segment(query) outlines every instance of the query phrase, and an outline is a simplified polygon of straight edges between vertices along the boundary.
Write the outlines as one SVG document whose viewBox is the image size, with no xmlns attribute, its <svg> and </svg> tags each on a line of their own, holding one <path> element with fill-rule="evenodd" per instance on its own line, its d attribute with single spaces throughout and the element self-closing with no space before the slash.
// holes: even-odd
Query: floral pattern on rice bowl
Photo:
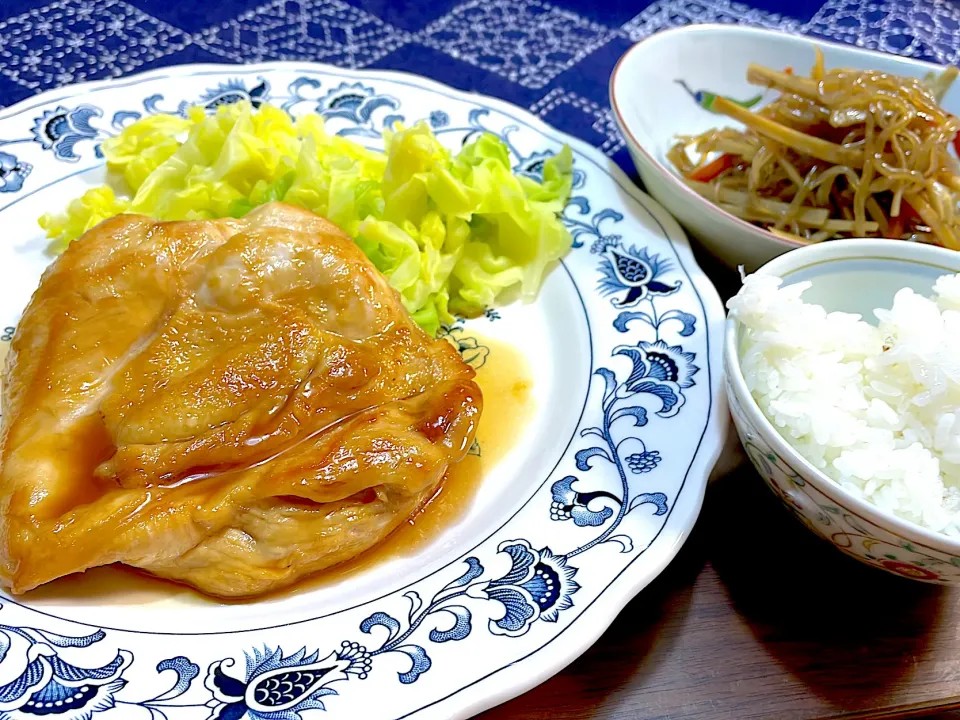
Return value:
<svg viewBox="0 0 960 720">
<path fill-rule="evenodd" d="M 738 435 L 749 459 L 769 487 L 806 527 L 844 552 L 870 565 L 900 576 L 931 583 L 950 585 L 960 584 L 960 558 L 910 541 L 878 526 L 837 502 L 806 481 L 789 463 L 771 448 L 746 414 L 730 384 L 728 367 L 727 386 L 730 409 Z"/>
</svg>

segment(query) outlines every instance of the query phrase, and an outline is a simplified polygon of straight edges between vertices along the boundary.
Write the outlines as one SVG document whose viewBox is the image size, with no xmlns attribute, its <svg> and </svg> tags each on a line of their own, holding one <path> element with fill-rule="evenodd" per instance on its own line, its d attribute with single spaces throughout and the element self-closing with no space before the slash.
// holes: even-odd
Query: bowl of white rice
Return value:
<svg viewBox="0 0 960 720">
<path fill-rule="evenodd" d="M 841 240 L 805 247 L 778 257 L 745 279 L 740 292 L 728 302 L 725 354 L 726 384 L 732 415 L 744 449 L 767 484 L 808 528 L 861 561 L 905 577 L 933 583 L 960 584 L 960 253 L 931 246 L 886 240 Z"/>
</svg>

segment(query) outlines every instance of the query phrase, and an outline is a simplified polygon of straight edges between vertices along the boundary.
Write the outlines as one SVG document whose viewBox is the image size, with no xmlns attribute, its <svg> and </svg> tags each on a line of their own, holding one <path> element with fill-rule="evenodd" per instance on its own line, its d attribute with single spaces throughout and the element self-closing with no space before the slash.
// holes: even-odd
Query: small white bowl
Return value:
<svg viewBox="0 0 960 720">
<path fill-rule="evenodd" d="M 734 423 L 748 457 L 771 489 L 809 529 L 861 561 L 899 575 L 932 583 L 960 585 L 960 541 L 903 520 L 848 492 L 810 464 L 784 440 L 753 399 L 740 369 L 739 322 L 727 319 L 724 354 L 727 395 Z M 890 308 L 895 293 L 904 286 L 929 296 L 936 278 L 944 274 L 960 272 L 960 252 L 896 240 L 839 240 L 805 247 L 778 257 L 761 268 L 758 273 L 783 277 L 785 286 L 809 280 L 813 286 L 803 294 L 805 301 L 822 305 L 829 311 L 859 312 L 867 322 L 875 322 L 874 308 Z"/>
<path fill-rule="evenodd" d="M 694 92 L 702 90 L 742 100 L 758 95 L 763 90 L 746 82 L 747 65 L 752 62 L 779 69 L 791 67 L 799 74 L 807 74 L 814 61 L 814 44 L 824 51 L 826 68 L 874 69 L 905 76 L 919 77 L 942 68 L 933 64 L 811 38 L 762 29 L 728 25 L 696 25 L 663 31 L 638 42 L 621 57 L 610 79 L 610 96 L 614 115 L 646 190 L 675 216 L 710 252 L 731 266 L 743 265 L 750 271 L 776 256 L 802 245 L 785 240 L 729 214 L 685 186 L 666 156 L 677 134 L 697 134 L 714 127 L 739 127 L 737 122 L 703 109 L 679 82 Z M 960 114 L 960 83 L 955 84 L 943 102 L 945 109 Z"/>
</svg>

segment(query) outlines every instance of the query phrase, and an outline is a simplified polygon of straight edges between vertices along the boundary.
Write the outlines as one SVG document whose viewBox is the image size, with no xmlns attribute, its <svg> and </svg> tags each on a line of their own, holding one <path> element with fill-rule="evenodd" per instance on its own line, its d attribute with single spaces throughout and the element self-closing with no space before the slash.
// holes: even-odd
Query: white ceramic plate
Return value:
<svg viewBox="0 0 960 720">
<path fill-rule="evenodd" d="M 502 102 L 457 92 L 415 76 L 384 72 L 355 72 L 318 65 L 280 63 L 241 67 L 187 66 L 49 92 L 0 113 L 0 326 L 7 341 L 49 258 L 36 218 L 105 179 L 98 143 L 144 113 L 181 110 L 186 104 L 268 100 L 296 114 L 319 111 L 335 131 L 376 147 L 385 123 L 426 119 L 451 149 L 479 130 L 494 132 L 510 143 L 518 171 L 536 175 L 546 156 L 568 141 L 576 157 L 577 186 L 564 218 L 576 239 L 576 249 L 553 271 L 535 303 L 511 305 L 453 331 L 467 350 L 481 332 L 492 364 L 502 342 L 516 346 L 532 368 L 534 411 L 511 450 L 492 466 L 461 518 L 409 556 L 395 556 L 332 584 L 309 585 L 281 596 L 244 604 L 218 604 L 184 591 L 127 589 L 76 581 L 4 601 L 0 616 L 0 712 L 43 710 L 51 719 L 148 717 L 289 720 L 322 716 L 323 707 L 342 718 L 465 717 L 527 690 L 557 671 L 590 646 L 625 604 L 666 566 L 691 530 L 701 505 L 707 477 L 727 432 L 727 416 L 720 379 L 723 312 L 716 292 L 697 267 L 679 226 L 602 154 Z"/>
<path fill-rule="evenodd" d="M 747 67 L 751 62 L 777 69 L 791 67 L 799 74 L 807 75 L 814 61 L 814 45 L 823 49 L 826 68 L 872 69 L 909 77 L 920 77 L 943 69 L 930 63 L 805 36 L 736 25 L 693 25 L 660 32 L 639 42 L 624 54 L 611 76 L 610 95 L 615 116 L 645 187 L 712 253 L 733 267 L 743 263 L 750 272 L 774 257 L 799 246 L 728 214 L 684 185 L 667 156 L 677 134 L 695 135 L 716 127 L 741 127 L 737 122 L 703 108 L 705 94 L 711 93 L 746 102 L 759 97 L 762 104 L 775 95 L 746 82 Z M 944 99 L 943 106 L 952 113 L 960 112 L 960 83 L 955 83 Z"/>
</svg>

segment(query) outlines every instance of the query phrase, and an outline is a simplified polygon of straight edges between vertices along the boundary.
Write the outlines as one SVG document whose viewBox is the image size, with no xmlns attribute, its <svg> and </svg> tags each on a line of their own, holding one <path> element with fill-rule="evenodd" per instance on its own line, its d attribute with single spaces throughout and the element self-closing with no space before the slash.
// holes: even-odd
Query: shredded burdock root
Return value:
<svg viewBox="0 0 960 720">
<path fill-rule="evenodd" d="M 809 78 L 750 64 L 746 80 L 779 93 L 770 103 L 753 110 L 717 95 L 709 108 L 741 123 L 744 129 L 716 128 L 697 136 L 681 136 L 667 155 L 691 189 L 733 215 L 757 225 L 782 238 L 807 244 L 839 237 L 883 237 L 920 241 L 960 250 L 960 167 L 949 146 L 959 149 L 960 119 L 940 108 L 940 102 L 959 72 L 949 65 L 940 74 L 922 79 L 905 78 L 877 71 L 825 70 L 822 51 L 815 47 L 816 59 Z M 689 149 L 699 158 L 692 161 Z"/>
</svg>

